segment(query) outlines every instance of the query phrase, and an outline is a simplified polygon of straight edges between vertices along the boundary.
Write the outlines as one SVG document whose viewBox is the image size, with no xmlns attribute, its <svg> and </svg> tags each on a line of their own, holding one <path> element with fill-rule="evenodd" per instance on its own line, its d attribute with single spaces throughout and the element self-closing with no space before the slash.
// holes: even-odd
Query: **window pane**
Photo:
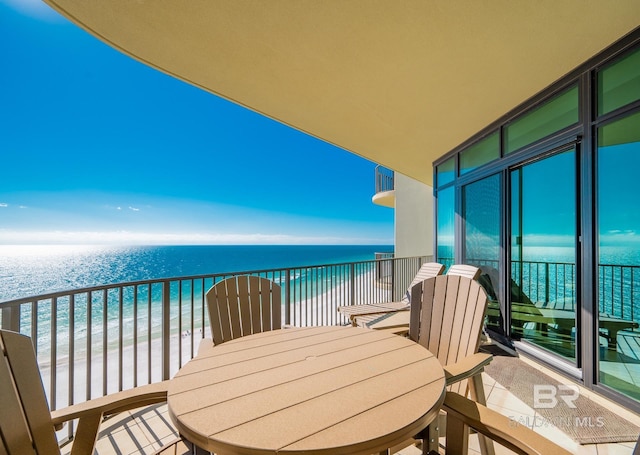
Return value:
<svg viewBox="0 0 640 455">
<path fill-rule="evenodd" d="M 454 227 L 455 219 L 455 188 L 451 187 L 437 192 L 437 261 L 447 266 L 451 265 L 454 261 L 454 239 L 455 231 Z"/>
<path fill-rule="evenodd" d="M 455 157 L 452 158 L 437 166 L 437 186 L 441 186 L 445 184 L 453 181 L 455 177 Z"/>
<path fill-rule="evenodd" d="M 602 383 L 636 399 L 640 399 L 640 333 L 638 329 L 640 322 L 640 202 L 638 198 L 638 170 L 640 166 L 640 113 L 638 113 L 598 129 L 597 183 L 598 219 L 598 282 L 600 369 L 599 376 Z"/>
<path fill-rule="evenodd" d="M 500 149 L 499 148 L 499 134 L 497 132 L 463 151 L 460 155 L 460 175 L 473 170 L 489 162 L 499 158 Z"/>
<path fill-rule="evenodd" d="M 487 314 L 487 327 L 504 336 L 503 324 L 504 318 L 498 298 L 499 292 L 500 266 L 501 196 L 500 173 L 468 185 L 463 188 L 464 226 L 464 258 L 463 262 L 480 267 L 482 271 L 479 281 L 487 292 L 489 299 Z"/>
<path fill-rule="evenodd" d="M 601 70 L 598 74 L 598 115 L 605 114 L 634 101 L 640 99 L 640 51 L 639 49 L 626 57 Z"/>
<path fill-rule="evenodd" d="M 560 95 L 516 121 L 509 125 L 505 129 L 505 152 L 510 153 L 527 145 L 545 137 L 553 133 L 578 122 L 579 116 L 578 87 L 576 86 Z"/>
</svg>

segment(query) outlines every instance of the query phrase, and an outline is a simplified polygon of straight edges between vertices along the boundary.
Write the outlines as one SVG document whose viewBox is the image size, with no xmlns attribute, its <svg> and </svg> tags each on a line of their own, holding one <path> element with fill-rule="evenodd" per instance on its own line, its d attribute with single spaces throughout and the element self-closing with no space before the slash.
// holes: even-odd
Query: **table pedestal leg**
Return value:
<svg viewBox="0 0 640 455">
<path fill-rule="evenodd" d="M 434 421 L 418 435 L 418 438 L 422 439 L 422 451 L 423 455 L 438 455 L 439 451 L 439 430 L 438 426 L 439 422 L 439 418 L 437 416 Z"/>
</svg>

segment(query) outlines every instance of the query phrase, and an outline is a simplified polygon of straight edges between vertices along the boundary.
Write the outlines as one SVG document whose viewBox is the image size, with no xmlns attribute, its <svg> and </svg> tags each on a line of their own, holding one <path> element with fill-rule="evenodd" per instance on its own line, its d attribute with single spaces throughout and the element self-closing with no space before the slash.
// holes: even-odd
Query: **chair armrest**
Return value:
<svg viewBox="0 0 640 455">
<path fill-rule="evenodd" d="M 210 338 L 204 338 L 200 340 L 200 343 L 197 352 L 196 357 L 203 357 L 211 353 L 215 345 L 213 344 L 213 340 Z"/>
<path fill-rule="evenodd" d="M 378 332 L 387 333 L 397 335 L 403 337 L 407 337 L 408 335 L 408 328 L 406 327 L 391 327 L 393 328 L 374 329 Z"/>
<path fill-rule="evenodd" d="M 443 408 L 447 413 L 447 428 L 451 427 L 448 422 L 452 423 L 451 428 L 459 428 L 460 423 L 473 429 L 515 452 L 520 454 L 531 455 L 571 455 L 568 451 L 564 449 L 523 425 L 464 397 L 456 393 L 446 392 Z M 461 438 L 461 435 L 452 435 L 452 439 Z M 447 445 L 449 445 L 449 434 L 447 434 Z M 458 441 L 453 441 L 453 445 Z"/>
<path fill-rule="evenodd" d="M 103 415 L 110 415 L 148 405 L 164 402 L 167 398 L 168 381 L 161 382 L 137 387 L 120 392 L 97 398 L 81 403 L 73 405 L 57 410 L 51 412 L 52 423 L 57 430 L 61 429 L 64 423 L 70 420 L 76 419 L 80 419 L 98 414 Z"/>
<path fill-rule="evenodd" d="M 460 360 L 454 364 L 448 365 L 444 367 L 446 384 L 449 385 L 474 376 L 482 372 L 485 366 L 491 362 L 493 357 L 491 354 L 483 353 L 475 353 Z"/>
</svg>

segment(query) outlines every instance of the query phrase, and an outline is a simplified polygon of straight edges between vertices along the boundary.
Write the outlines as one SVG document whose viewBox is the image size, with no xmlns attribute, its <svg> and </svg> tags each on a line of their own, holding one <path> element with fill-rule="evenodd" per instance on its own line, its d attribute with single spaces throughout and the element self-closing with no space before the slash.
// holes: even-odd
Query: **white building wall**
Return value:
<svg viewBox="0 0 640 455">
<path fill-rule="evenodd" d="M 432 187 L 396 172 L 394 176 L 395 202 L 395 257 L 428 256 L 434 255 L 434 200 Z"/>
</svg>

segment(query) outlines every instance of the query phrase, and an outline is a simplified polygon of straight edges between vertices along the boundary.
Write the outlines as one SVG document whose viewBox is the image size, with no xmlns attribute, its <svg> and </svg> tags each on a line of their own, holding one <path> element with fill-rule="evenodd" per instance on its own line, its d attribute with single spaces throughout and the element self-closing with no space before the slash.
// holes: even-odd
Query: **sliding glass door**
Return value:
<svg viewBox="0 0 640 455">
<path fill-rule="evenodd" d="M 513 338 L 525 340 L 575 363 L 577 335 L 576 330 L 577 301 L 576 236 L 577 216 L 576 197 L 576 150 L 572 148 L 542 159 L 524 164 L 510 171 L 511 203 L 510 238 L 510 282 L 508 286 L 511 314 L 511 334 Z"/>
</svg>

